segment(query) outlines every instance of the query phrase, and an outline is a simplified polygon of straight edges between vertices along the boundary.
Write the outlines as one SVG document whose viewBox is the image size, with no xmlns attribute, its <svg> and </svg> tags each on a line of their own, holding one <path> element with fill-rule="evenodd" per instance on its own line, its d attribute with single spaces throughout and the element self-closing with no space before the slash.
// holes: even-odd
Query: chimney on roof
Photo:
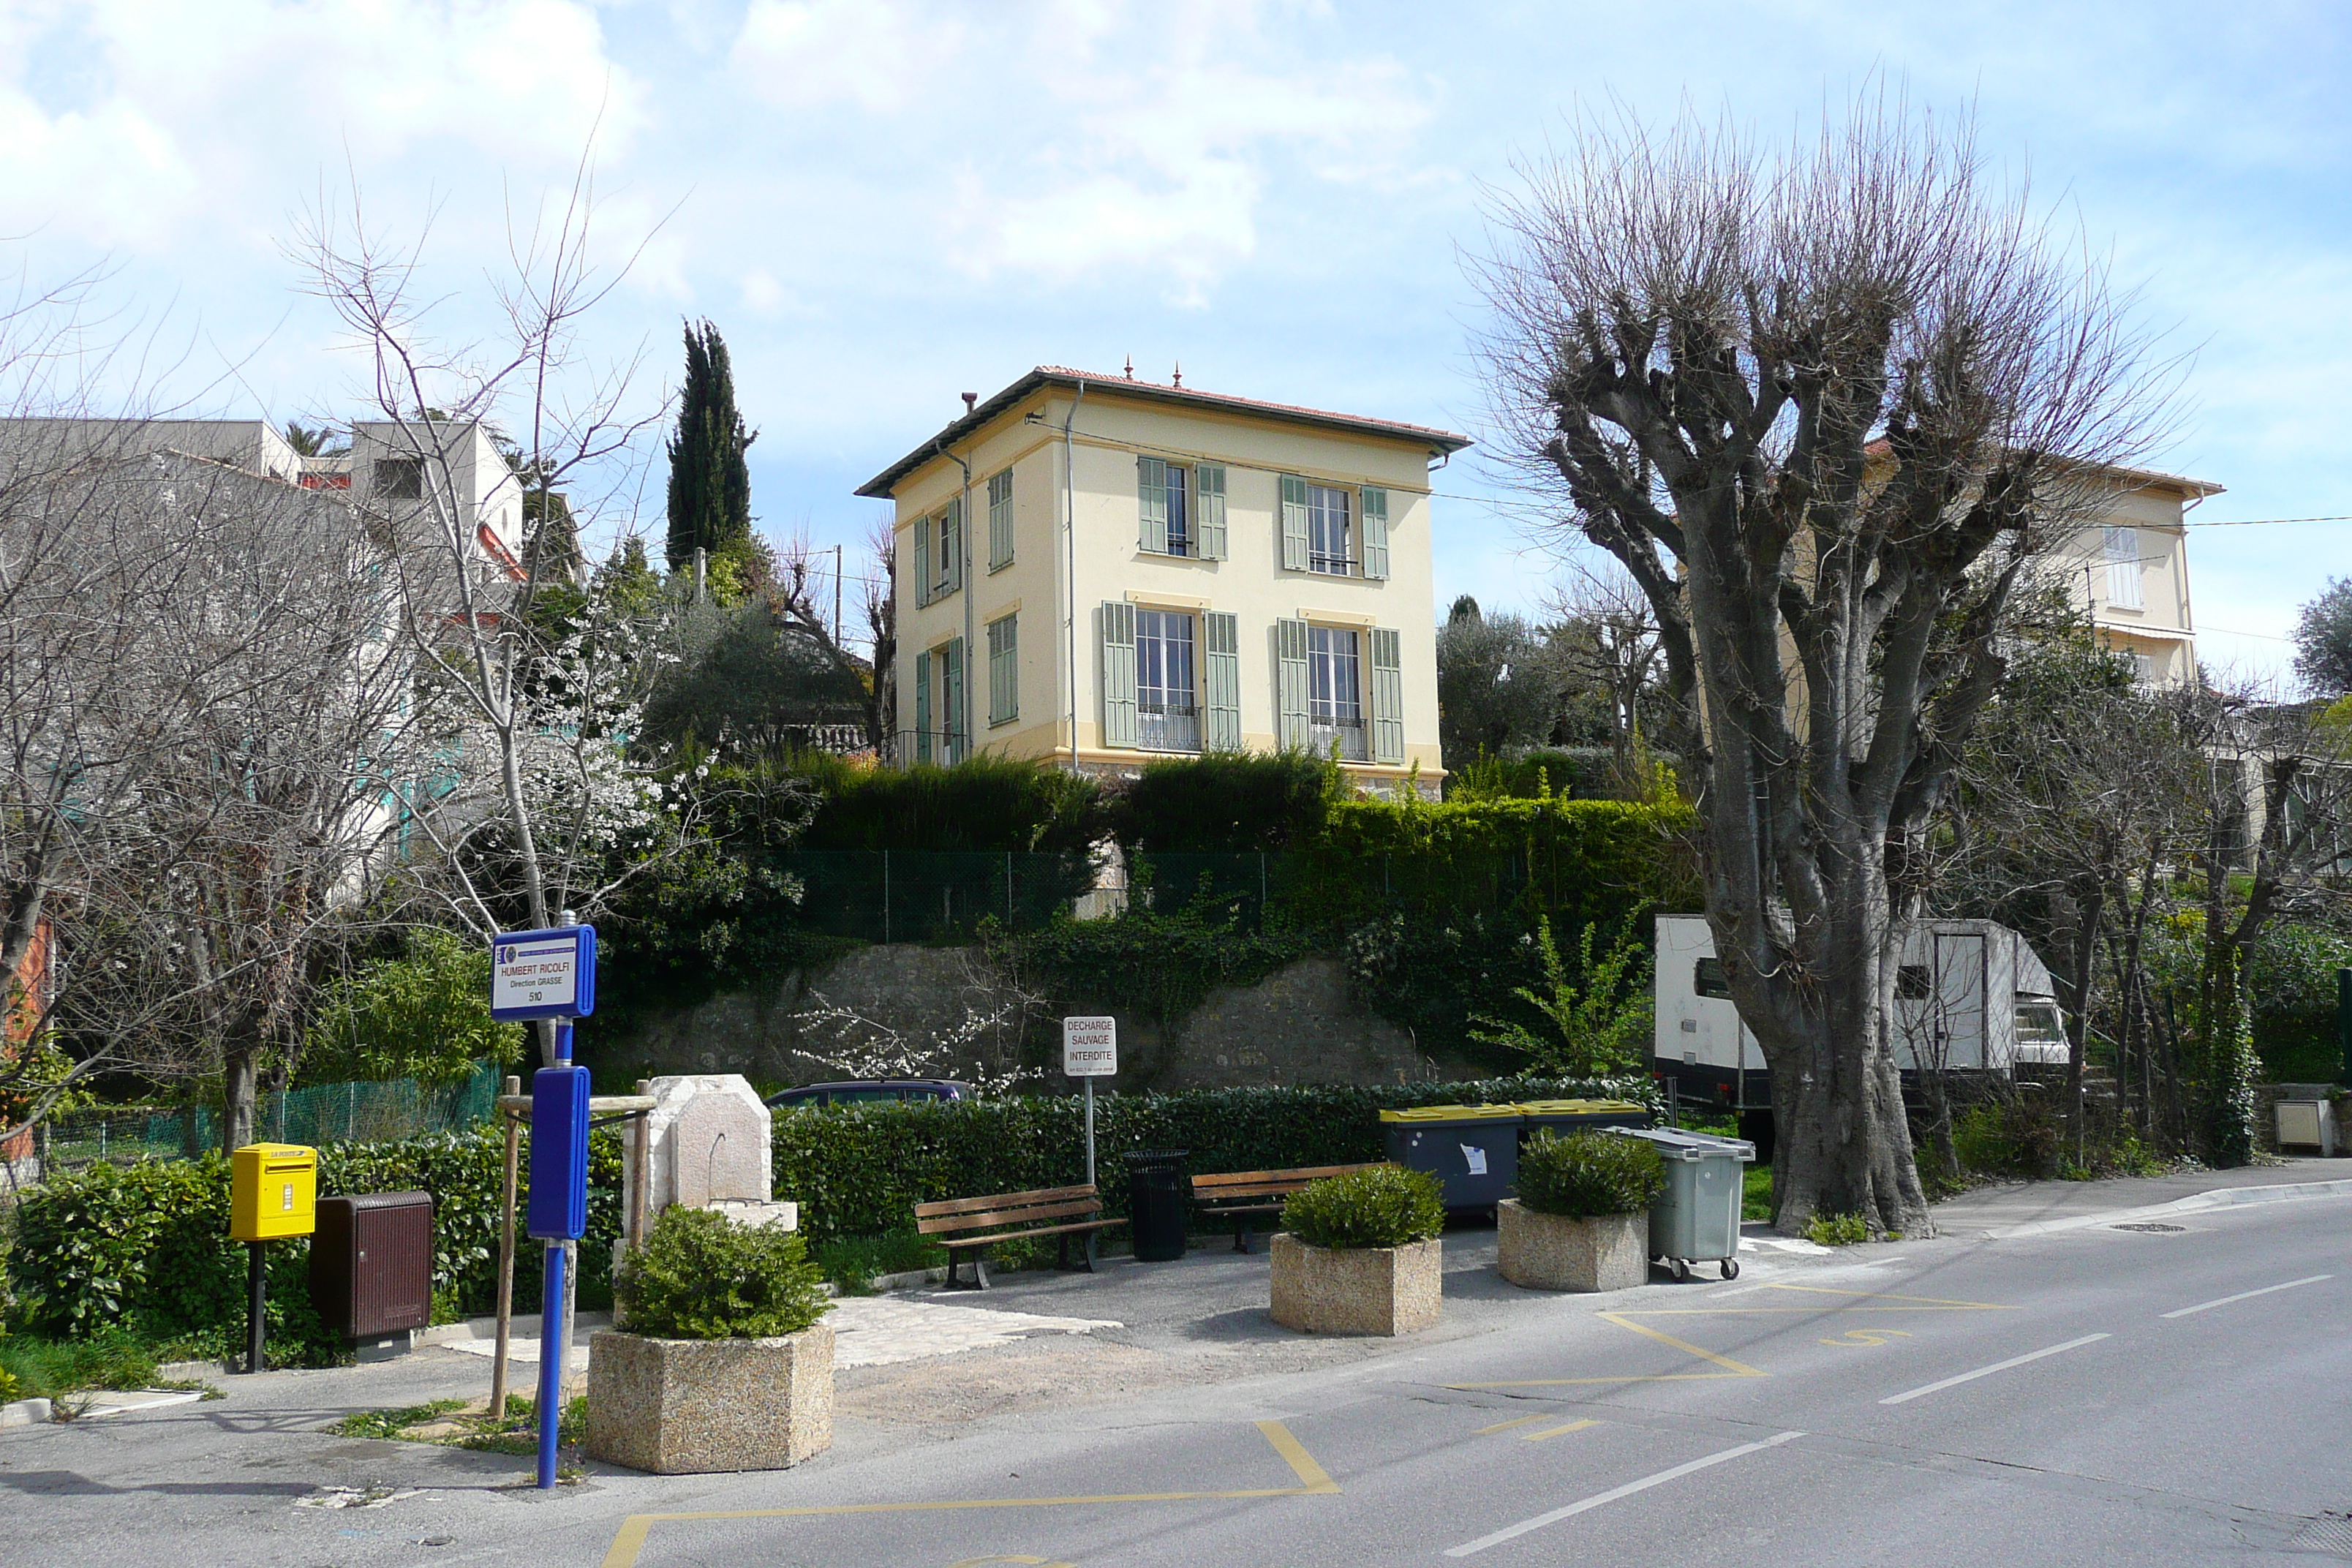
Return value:
<svg viewBox="0 0 2352 1568">
<path fill-rule="evenodd" d="M 1181 360 L 1175 363 L 1172 378 L 1172 384 L 1180 389 L 1182 385 L 1181 377 Z"/>
<path fill-rule="evenodd" d="M 1125 365 L 1125 379 L 1131 382 L 1135 379 L 1131 353 L 1127 358 Z"/>
<path fill-rule="evenodd" d="M 979 394 L 973 392 L 964 392 L 961 395 L 965 405 L 968 416 L 975 410 Z"/>
</svg>

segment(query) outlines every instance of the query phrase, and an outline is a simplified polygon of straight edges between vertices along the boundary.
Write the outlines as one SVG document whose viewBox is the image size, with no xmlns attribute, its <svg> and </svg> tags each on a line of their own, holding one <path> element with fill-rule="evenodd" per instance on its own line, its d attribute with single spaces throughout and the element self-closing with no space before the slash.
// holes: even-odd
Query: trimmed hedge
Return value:
<svg viewBox="0 0 2352 1568">
<path fill-rule="evenodd" d="M 1667 1175 L 1655 1146 L 1643 1140 L 1591 1131 L 1575 1132 L 1562 1138 L 1544 1128 L 1520 1152 L 1516 1195 L 1532 1212 L 1582 1220 L 1646 1211 L 1664 1189 Z"/>
<path fill-rule="evenodd" d="M 814 1247 L 837 1237 L 882 1235 L 906 1226 L 914 1203 L 1014 1192 L 1084 1181 L 1084 1102 L 1078 1096 L 1057 1096 L 928 1104 L 839 1107 L 780 1114 L 774 1120 L 773 1183 L 776 1196 L 802 1204 L 802 1226 Z M 1369 1163 L 1386 1157 L 1380 1110 L 1437 1103 L 1475 1103 L 1554 1098 L 1616 1098 L 1652 1101 L 1651 1083 L 1506 1079 L 1458 1083 L 1227 1089 L 1100 1097 L 1097 1102 L 1097 1178 L 1107 1215 L 1127 1215 L 1129 1189 L 1121 1155 L 1138 1150 L 1187 1149 L 1191 1173 Z"/>
<path fill-rule="evenodd" d="M 25 1326 L 50 1335 L 84 1335 L 101 1325 L 121 1322 L 158 1341 L 186 1340 L 220 1351 L 241 1342 L 246 1321 L 246 1247 L 227 1237 L 229 1163 L 216 1152 L 198 1160 L 96 1166 L 54 1178 L 26 1192 L 15 1214 L 6 1289 Z M 390 1142 L 329 1145 L 320 1149 L 320 1195 L 423 1189 L 436 1201 L 434 1278 L 436 1314 L 471 1315 L 494 1310 L 503 1136 L 489 1127 Z M 324 1360 L 344 1348 L 326 1335 L 311 1308 L 308 1285 L 309 1241 L 271 1242 L 268 1250 L 269 1326 L 274 1355 L 288 1362 Z M 591 1149 L 588 1237 L 581 1243 L 581 1302 L 597 1308 L 608 1303 L 611 1245 L 619 1234 L 620 1143 L 613 1133 L 599 1129 Z M 527 1310 L 541 1293 L 541 1247 L 518 1237 L 515 1299 Z M 528 1159 L 519 1172 L 519 1215 L 528 1195 Z"/>
<path fill-rule="evenodd" d="M 1282 1210 L 1283 1227 L 1309 1247 L 1338 1250 L 1397 1248 L 1442 1235 L 1446 1220 L 1441 1184 L 1434 1175 L 1390 1164 L 1381 1164 L 1309 1184 L 1286 1200 Z"/>
</svg>

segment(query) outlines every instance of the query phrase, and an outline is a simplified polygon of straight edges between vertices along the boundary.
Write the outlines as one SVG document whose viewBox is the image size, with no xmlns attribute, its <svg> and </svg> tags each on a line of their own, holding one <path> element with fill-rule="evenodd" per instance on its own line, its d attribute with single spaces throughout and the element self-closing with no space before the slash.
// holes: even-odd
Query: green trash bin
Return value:
<svg viewBox="0 0 2352 1568">
<path fill-rule="evenodd" d="M 1667 1173 L 1667 1185 L 1650 1211 L 1650 1251 L 1654 1259 L 1665 1261 L 1677 1281 L 1687 1279 L 1692 1262 L 1717 1261 L 1723 1279 L 1736 1279 L 1746 1166 L 1755 1159 L 1755 1145 L 1746 1141 L 1676 1130 L 1620 1128 L 1618 1135 L 1646 1139 L 1659 1151 Z"/>
<path fill-rule="evenodd" d="M 1511 1103 L 1469 1106 L 1427 1106 L 1380 1112 L 1389 1162 L 1438 1176 L 1444 1187 L 1444 1204 L 1448 1210 L 1492 1208 L 1513 1194 L 1516 1184 L 1518 1142 L 1525 1118 L 1521 1108 Z"/>
</svg>

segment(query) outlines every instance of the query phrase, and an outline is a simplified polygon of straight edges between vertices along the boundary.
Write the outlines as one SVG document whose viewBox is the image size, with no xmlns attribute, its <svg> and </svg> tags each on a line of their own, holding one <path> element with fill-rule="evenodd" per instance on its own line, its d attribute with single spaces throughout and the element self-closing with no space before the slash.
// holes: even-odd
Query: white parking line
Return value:
<svg viewBox="0 0 2352 1568">
<path fill-rule="evenodd" d="M 1462 1559 L 1548 1525 L 1682 1477 L 1732 1459 L 1784 1444 L 1806 1434 L 1789 1430 L 1764 1440 L 1742 1445 L 1682 1464 L 1507 1527 L 1462 1545 L 1446 1550 L 1444 1556 Z"/>
<path fill-rule="evenodd" d="M 2177 1319 L 2214 1308 L 2231 1304 L 2262 1296 L 2333 1279 L 2333 1274 L 2321 1274 L 2261 1289 L 2228 1296 L 2161 1314 L 2162 1319 Z"/>
<path fill-rule="evenodd" d="M 2085 1336 L 1936 1382 L 1880 1400 L 1882 1405 L 1898 1405 L 1994 1373 L 2112 1337 L 2103 1332 Z"/>
</svg>

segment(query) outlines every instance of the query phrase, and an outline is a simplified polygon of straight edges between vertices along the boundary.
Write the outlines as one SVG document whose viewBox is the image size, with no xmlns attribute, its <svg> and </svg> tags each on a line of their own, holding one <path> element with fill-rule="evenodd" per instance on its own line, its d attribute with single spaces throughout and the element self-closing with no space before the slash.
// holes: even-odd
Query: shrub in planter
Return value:
<svg viewBox="0 0 2352 1568">
<path fill-rule="evenodd" d="M 1520 1151 L 1517 1198 L 1498 1205 L 1497 1267 L 1506 1279 L 1523 1288 L 1587 1291 L 1631 1289 L 1647 1279 L 1649 1207 L 1664 1189 L 1665 1171 L 1654 1147 L 1642 1140 L 1591 1131 L 1559 1136 L 1542 1130 Z"/>
<path fill-rule="evenodd" d="M 1285 1203 L 1285 1234 L 1275 1237 L 1271 1248 L 1271 1313 L 1276 1323 L 1307 1331 L 1394 1335 L 1430 1326 L 1440 1318 L 1444 1213 L 1441 1184 L 1430 1174 L 1383 1164 L 1311 1184 Z"/>
<path fill-rule="evenodd" d="M 833 1333 L 818 1321 L 831 1304 L 798 1233 L 739 1224 L 717 1211 L 674 1206 L 663 1212 L 642 1248 L 625 1257 L 614 1274 L 615 1299 L 626 1329 L 597 1332 L 590 1342 L 588 1449 L 595 1458 L 660 1474 L 787 1468 L 831 1446 Z"/>
</svg>

